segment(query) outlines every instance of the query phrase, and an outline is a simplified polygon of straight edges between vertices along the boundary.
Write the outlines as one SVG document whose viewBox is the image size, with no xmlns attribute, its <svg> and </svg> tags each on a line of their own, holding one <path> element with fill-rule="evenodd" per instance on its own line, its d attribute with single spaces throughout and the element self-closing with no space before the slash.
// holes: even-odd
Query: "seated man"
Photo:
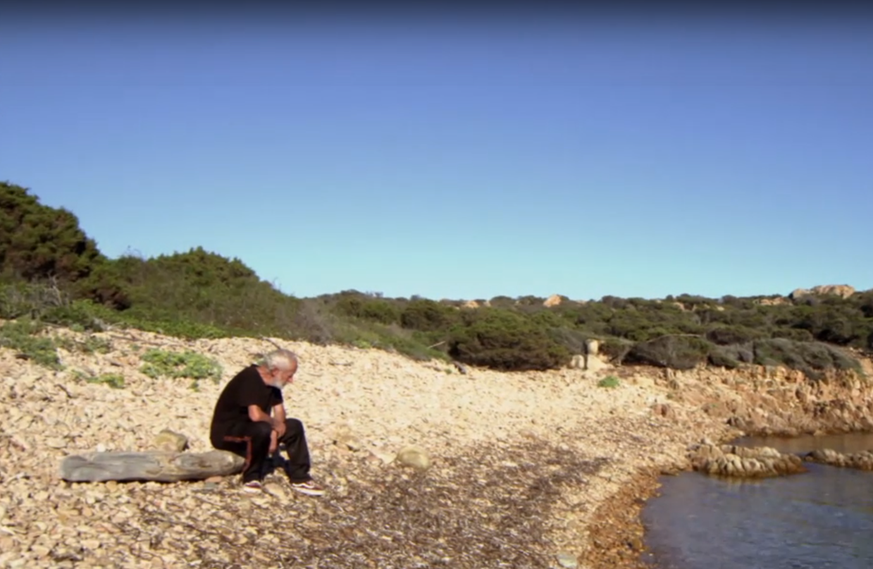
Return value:
<svg viewBox="0 0 873 569">
<path fill-rule="evenodd" d="M 263 472 L 267 458 L 277 452 L 279 443 L 285 444 L 289 461 L 286 467 L 286 473 L 293 489 L 304 494 L 318 496 L 324 494 L 324 489 L 314 482 L 310 475 L 310 456 L 303 426 L 298 419 L 286 418 L 282 388 L 292 382 L 298 366 L 297 356 L 290 351 L 278 349 L 266 355 L 261 365 L 250 364 L 230 380 L 217 400 L 210 428 L 211 443 L 215 448 L 230 451 L 245 458 L 242 476 L 245 491 L 256 492 L 262 488 Z"/>
</svg>

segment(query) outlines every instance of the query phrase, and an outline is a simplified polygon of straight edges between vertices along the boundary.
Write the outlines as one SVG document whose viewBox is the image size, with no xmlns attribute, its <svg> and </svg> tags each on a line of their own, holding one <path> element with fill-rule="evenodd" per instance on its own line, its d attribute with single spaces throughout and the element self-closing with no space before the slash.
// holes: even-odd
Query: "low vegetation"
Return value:
<svg viewBox="0 0 873 569">
<path fill-rule="evenodd" d="M 178 352 L 155 349 L 149 349 L 139 357 L 144 362 L 140 370 L 144 375 L 157 379 L 162 377 L 171 379 L 186 378 L 193 380 L 191 386 L 195 390 L 199 385 L 199 380 L 209 379 L 216 383 L 220 381 L 222 373 L 222 367 L 213 359 L 191 351 Z"/>
<path fill-rule="evenodd" d="M 47 367 L 58 367 L 57 341 L 45 336 L 45 325 L 60 325 L 84 332 L 104 330 L 108 327 L 130 327 L 186 338 L 212 338 L 230 336 L 266 336 L 396 351 L 417 359 L 438 358 L 503 370 L 541 370 L 565 366 L 574 354 L 583 353 L 586 340 L 599 339 L 602 353 L 616 363 L 682 369 L 705 365 L 733 368 L 745 365 L 783 365 L 817 376 L 829 369 L 857 369 L 856 353 L 873 351 L 873 290 L 844 297 L 832 294 L 810 294 L 796 299 L 772 296 L 707 298 L 686 294 L 660 299 L 606 297 L 581 303 L 562 297 L 559 304 L 547 307 L 540 297 L 476 299 L 476 308 L 463 301 L 386 297 L 352 290 L 310 298 L 287 296 L 240 261 L 201 249 L 144 259 L 132 253 L 107 259 L 79 227 L 77 218 L 70 212 L 43 205 L 26 188 L 0 182 L 0 318 L 9 321 L 0 328 L 0 344 Z M 143 373 L 156 376 L 214 379 L 221 371 L 197 355 L 150 351 L 143 355 Z M 65 349 L 108 350 L 97 338 Z"/>
</svg>

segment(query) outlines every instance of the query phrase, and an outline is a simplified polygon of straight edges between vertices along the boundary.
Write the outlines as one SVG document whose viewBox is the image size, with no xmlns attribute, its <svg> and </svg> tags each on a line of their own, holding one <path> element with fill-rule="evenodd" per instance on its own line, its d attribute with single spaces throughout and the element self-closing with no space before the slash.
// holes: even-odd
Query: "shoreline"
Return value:
<svg viewBox="0 0 873 569">
<path fill-rule="evenodd" d="M 689 467 L 668 471 L 640 470 L 607 501 L 599 506 L 593 515 L 589 530 L 589 552 L 585 557 L 583 566 L 589 569 L 659 569 L 663 566 L 646 545 L 647 529 L 642 520 L 642 512 L 651 499 L 659 496 L 663 477 L 695 472 Z M 775 436 L 788 440 L 797 438 L 839 435 L 873 435 L 872 430 L 844 430 L 840 430 Z M 729 435 L 713 442 L 718 445 L 739 443 L 743 438 L 774 437 L 771 432 L 744 433 L 738 436 Z"/>
</svg>

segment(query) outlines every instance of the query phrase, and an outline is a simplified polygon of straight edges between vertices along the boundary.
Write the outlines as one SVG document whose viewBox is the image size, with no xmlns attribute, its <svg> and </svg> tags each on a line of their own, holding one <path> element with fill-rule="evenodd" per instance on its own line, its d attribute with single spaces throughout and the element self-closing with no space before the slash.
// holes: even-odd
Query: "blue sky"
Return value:
<svg viewBox="0 0 873 569">
<path fill-rule="evenodd" d="M 605 295 L 655 297 L 684 293 L 712 296 L 786 293 L 818 284 L 850 284 L 860 289 L 873 288 L 873 34 L 866 24 L 831 21 L 755 24 L 751 21 L 591 21 L 542 18 L 456 24 L 313 22 L 305 24 L 207 21 L 198 25 L 151 20 L 73 26 L 59 21 L 38 27 L 0 25 L 0 178 L 30 188 L 46 205 L 71 209 L 105 254 L 114 257 L 131 250 L 150 256 L 198 247 L 239 259 L 286 292 L 305 297 L 348 289 L 435 298 L 483 298 L 558 293 L 584 300 Z"/>
</svg>

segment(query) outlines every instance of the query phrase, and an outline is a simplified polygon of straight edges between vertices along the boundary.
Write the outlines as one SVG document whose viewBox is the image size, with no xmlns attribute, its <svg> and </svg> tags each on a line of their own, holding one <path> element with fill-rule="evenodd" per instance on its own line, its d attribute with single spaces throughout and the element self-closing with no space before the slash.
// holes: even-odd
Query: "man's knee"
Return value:
<svg viewBox="0 0 873 569">
<path fill-rule="evenodd" d="M 272 432 L 272 427 L 269 423 L 260 421 L 258 422 L 254 422 L 250 428 L 251 435 L 254 440 L 259 441 L 269 440 Z"/>
<path fill-rule="evenodd" d="M 286 418 L 285 425 L 286 423 L 286 433 L 293 434 L 301 434 L 304 432 L 304 428 L 303 423 L 299 419 L 293 418 Z"/>
</svg>

